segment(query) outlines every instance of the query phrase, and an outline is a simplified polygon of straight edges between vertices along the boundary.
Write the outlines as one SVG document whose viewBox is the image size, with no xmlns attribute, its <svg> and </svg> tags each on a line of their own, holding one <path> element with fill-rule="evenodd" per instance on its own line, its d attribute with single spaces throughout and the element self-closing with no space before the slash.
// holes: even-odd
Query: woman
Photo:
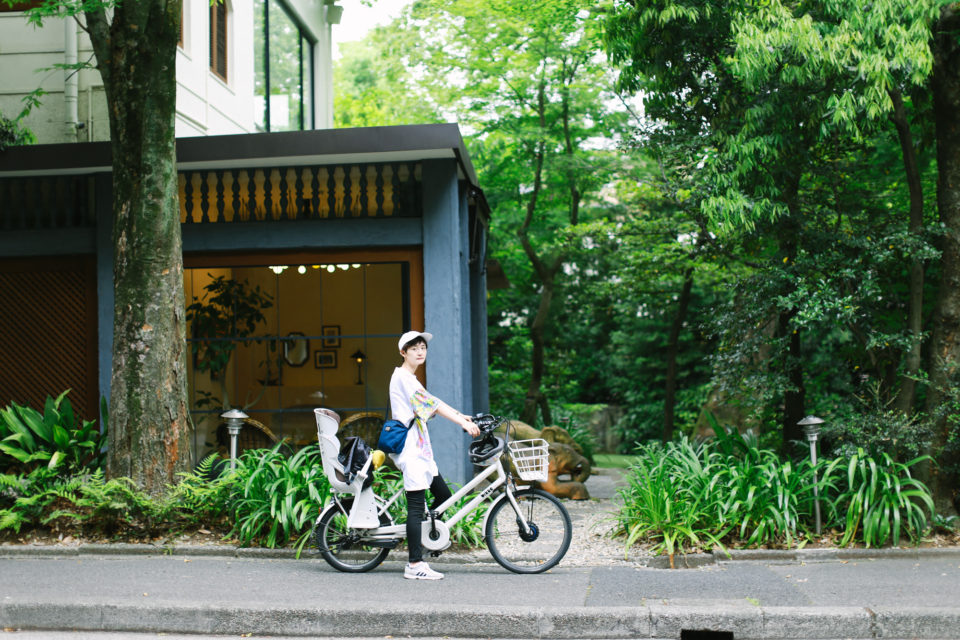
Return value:
<svg viewBox="0 0 960 640">
<path fill-rule="evenodd" d="M 409 557 L 403 576 L 408 579 L 439 580 L 444 575 L 432 569 L 422 559 L 421 528 L 425 513 L 425 492 L 429 488 L 434 499 L 431 508 L 435 509 L 452 495 L 440 473 L 434 459 L 427 422 L 433 415 L 438 414 L 457 424 L 473 437 L 479 435 L 479 428 L 467 417 L 428 393 L 416 377 L 416 371 L 426 360 L 428 342 L 433 336 L 427 332 L 408 331 L 401 336 L 398 345 L 403 362 L 393 373 L 390 383 L 390 397 L 392 418 L 406 424 L 416 419 L 407 434 L 403 450 L 398 454 L 390 454 L 402 473 L 407 501 L 407 515 L 406 528 Z"/>
</svg>

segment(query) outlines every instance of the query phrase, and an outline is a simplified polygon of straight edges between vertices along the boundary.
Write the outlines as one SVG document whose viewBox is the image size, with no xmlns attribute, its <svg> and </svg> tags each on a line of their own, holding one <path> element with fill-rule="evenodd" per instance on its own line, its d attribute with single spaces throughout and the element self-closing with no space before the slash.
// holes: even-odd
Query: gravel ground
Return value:
<svg viewBox="0 0 960 640">
<path fill-rule="evenodd" d="M 563 563 L 569 565 L 621 565 L 641 562 L 650 557 L 646 549 L 636 545 L 630 549 L 629 555 L 625 555 L 624 538 L 612 538 L 611 533 L 616 524 L 615 518 L 619 507 L 619 498 L 617 490 L 623 482 L 623 471 L 616 469 L 600 469 L 588 479 L 586 485 L 592 499 L 579 501 L 565 499 L 564 504 L 570 514 L 573 525 L 573 538 L 570 549 L 564 558 Z"/>
</svg>

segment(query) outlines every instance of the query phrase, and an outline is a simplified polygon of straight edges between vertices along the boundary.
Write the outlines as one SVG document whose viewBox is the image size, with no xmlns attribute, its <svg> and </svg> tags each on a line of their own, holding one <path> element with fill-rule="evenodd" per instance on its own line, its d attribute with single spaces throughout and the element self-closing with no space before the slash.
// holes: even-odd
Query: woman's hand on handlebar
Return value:
<svg viewBox="0 0 960 640">
<path fill-rule="evenodd" d="M 471 417 L 461 414 L 459 416 L 459 425 L 472 437 L 477 437 L 481 432 L 480 428 L 474 423 Z"/>
</svg>

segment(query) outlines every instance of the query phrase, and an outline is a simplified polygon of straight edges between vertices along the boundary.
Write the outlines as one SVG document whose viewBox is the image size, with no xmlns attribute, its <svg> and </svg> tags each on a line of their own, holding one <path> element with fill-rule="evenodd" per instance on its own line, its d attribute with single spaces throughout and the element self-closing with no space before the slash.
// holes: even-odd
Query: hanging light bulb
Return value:
<svg viewBox="0 0 960 640">
<path fill-rule="evenodd" d="M 335 266 L 331 264 L 326 266 L 327 271 L 331 273 L 335 271 L 336 267 Z"/>
<path fill-rule="evenodd" d="M 306 272 L 306 268 L 304 265 L 300 265 L 298 268 L 298 273 L 301 274 L 305 274 Z"/>
</svg>

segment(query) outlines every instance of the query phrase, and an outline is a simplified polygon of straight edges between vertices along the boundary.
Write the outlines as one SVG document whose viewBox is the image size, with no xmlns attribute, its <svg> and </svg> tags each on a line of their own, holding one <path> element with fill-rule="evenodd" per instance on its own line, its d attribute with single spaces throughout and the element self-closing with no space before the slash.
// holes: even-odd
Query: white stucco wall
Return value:
<svg viewBox="0 0 960 640">
<path fill-rule="evenodd" d="M 254 132 L 253 95 L 254 64 L 253 49 L 253 3 L 249 0 L 225 0 L 228 7 L 228 56 L 227 81 L 223 80 L 209 69 L 209 0 L 184 0 L 183 33 L 184 44 L 177 52 L 177 107 L 176 136 L 181 137 Z"/>
<path fill-rule="evenodd" d="M 78 121 L 84 125 L 72 136 L 68 133 L 64 100 L 64 71 L 50 68 L 53 64 L 64 63 L 64 37 L 65 21 L 61 19 L 48 19 L 41 28 L 27 24 L 22 12 L 0 12 L 0 110 L 8 118 L 16 117 L 23 108 L 22 98 L 39 87 L 48 93 L 42 97 L 42 105 L 33 109 L 25 121 L 25 126 L 32 130 L 41 143 L 75 141 L 102 140 L 109 139 L 109 129 L 99 72 L 89 70 L 80 71 L 78 75 Z M 90 42 L 72 20 L 70 25 L 80 33 L 78 40 L 78 60 L 87 60 L 93 54 Z"/>
<path fill-rule="evenodd" d="M 64 97 L 64 71 L 49 68 L 64 61 L 65 22 L 61 19 L 47 19 L 41 28 L 28 25 L 22 12 L 0 12 L 0 112 L 9 118 L 17 117 L 23 107 L 22 98 L 38 87 L 47 92 L 25 121 L 25 126 L 35 133 L 40 143 L 109 140 L 109 130 L 106 105 L 100 74 L 94 69 L 80 71 L 78 75 L 78 128 L 67 127 Z M 226 0 L 229 9 L 228 28 L 228 77 L 225 81 L 209 70 L 209 0 L 184 0 L 183 45 L 177 51 L 177 97 L 176 136 L 181 137 L 254 132 L 254 35 L 253 2 L 249 0 Z M 315 81 L 314 88 L 315 128 L 331 128 L 333 124 L 332 60 L 331 27 L 327 17 L 332 0 L 288 0 L 288 6 L 316 42 L 314 49 Z M 78 61 L 92 59 L 92 47 L 83 30 L 71 22 L 78 35 Z"/>
</svg>

